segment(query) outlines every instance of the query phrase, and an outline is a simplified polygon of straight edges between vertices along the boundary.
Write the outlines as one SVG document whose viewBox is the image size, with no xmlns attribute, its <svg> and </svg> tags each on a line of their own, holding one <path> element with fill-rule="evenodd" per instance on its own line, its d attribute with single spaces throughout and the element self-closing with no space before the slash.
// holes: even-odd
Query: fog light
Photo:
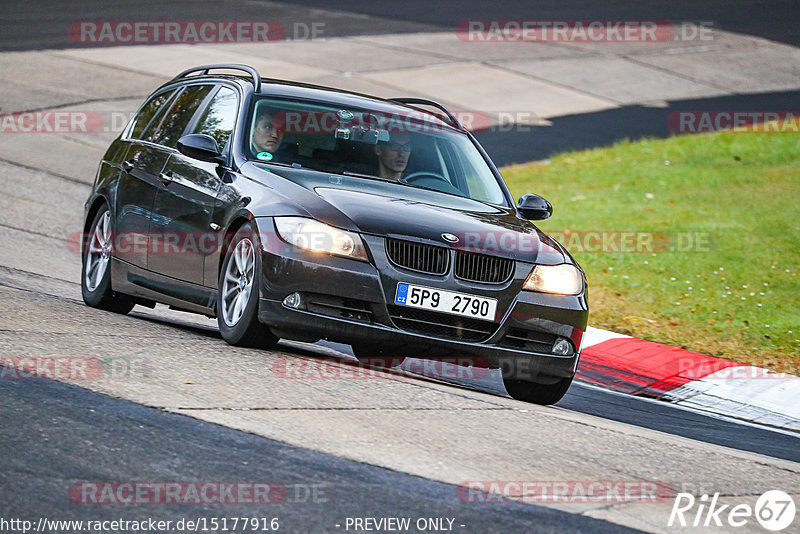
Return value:
<svg viewBox="0 0 800 534">
<path fill-rule="evenodd" d="M 568 355 L 572 353 L 572 346 L 570 342 L 564 338 L 558 338 L 554 344 L 551 350 L 552 354 L 563 355 Z"/>
<path fill-rule="evenodd" d="M 285 297 L 282 302 L 284 306 L 291 308 L 296 309 L 300 308 L 302 302 L 300 293 L 295 292 Z"/>
</svg>

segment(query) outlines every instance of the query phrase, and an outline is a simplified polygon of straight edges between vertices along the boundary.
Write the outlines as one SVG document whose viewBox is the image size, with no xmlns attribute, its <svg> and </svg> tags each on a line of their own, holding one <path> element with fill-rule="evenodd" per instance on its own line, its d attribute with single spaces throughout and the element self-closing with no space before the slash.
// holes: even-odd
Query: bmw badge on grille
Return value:
<svg viewBox="0 0 800 534">
<path fill-rule="evenodd" d="M 443 239 L 451 243 L 457 243 L 460 239 L 455 235 L 451 233 L 444 233 L 440 235 Z"/>
</svg>

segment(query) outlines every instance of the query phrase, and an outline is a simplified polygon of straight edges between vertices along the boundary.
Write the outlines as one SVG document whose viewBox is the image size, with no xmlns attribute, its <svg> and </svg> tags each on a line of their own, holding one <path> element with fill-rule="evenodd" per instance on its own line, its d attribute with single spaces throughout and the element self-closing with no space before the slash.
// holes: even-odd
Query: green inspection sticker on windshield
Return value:
<svg viewBox="0 0 800 534">
<path fill-rule="evenodd" d="M 273 155 L 271 153 L 267 152 L 261 152 L 256 155 L 257 159 L 264 161 L 269 161 L 273 159 Z"/>
</svg>

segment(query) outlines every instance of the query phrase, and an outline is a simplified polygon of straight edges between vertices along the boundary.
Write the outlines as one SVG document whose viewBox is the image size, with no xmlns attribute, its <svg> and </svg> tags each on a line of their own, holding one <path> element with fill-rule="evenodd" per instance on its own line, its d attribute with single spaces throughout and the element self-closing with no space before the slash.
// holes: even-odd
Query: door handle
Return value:
<svg viewBox="0 0 800 534">
<path fill-rule="evenodd" d="M 123 170 L 127 172 L 131 172 L 133 169 L 135 165 L 133 161 L 131 161 L 133 160 L 123 161 L 122 166 Z"/>
</svg>

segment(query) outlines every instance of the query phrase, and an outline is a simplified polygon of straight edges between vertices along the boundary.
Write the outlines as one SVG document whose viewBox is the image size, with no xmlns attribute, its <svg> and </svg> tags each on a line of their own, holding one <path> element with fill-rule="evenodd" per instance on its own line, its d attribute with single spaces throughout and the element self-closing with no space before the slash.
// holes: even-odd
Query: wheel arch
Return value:
<svg viewBox="0 0 800 534">
<path fill-rule="evenodd" d="M 243 214 L 237 214 L 231 222 L 225 231 L 223 239 L 222 248 L 223 253 L 219 255 L 219 259 L 217 267 L 217 279 L 219 279 L 221 272 L 229 246 L 233 237 L 242 226 L 252 220 L 252 216 L 248 216 Z"/>
<path fill-rule="evenodd" d="M 93 201 L 87 212 L 87 215 L 84 224 L 83 231 L 85 235 L 89 230 L 89 228 L 97 213 L 104 204 L 108 206 L 110 210 L 111 205 L 107 198 L 102 195 L 98 195 Z"/>
<path fill-rule="evenodd" d="M 86 219 L 85 219 L 80 241 L 80 252 L 82 261 L 88 245 L 88 241 L 90 229 L 92 223 L 97 214 L 104 205 L 111 209 L 111 205 L 107 198 L 102 195 L 98 195 L 92 202 L 86 213 L 87 213 Z"/>
</svg>

